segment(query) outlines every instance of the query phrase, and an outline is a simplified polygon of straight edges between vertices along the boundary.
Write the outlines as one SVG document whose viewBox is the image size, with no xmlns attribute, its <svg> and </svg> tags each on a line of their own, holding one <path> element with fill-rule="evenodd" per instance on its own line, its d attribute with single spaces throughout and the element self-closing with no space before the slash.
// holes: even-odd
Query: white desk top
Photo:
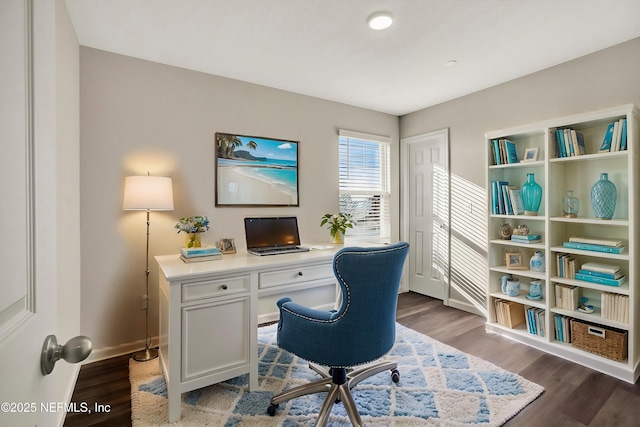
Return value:
<svg viewBox="0 0 640 427">
<path fill-rule="evenodd" d="M 332 245 L 333 247 L 326 249 L 312 249 L 308 252 L 262 256 L 251 255 L 244 251 L 233 254 L 223 254 L 222 259 L 210 261 L 191 263 L 186 263 L 181 260 L 179 254 L 154 256 L 167 280 L 172 281 L 188 278 L 196 278 L 201 275 L 207 275 L 213 273 L 223 273 L 237 271 L 261 270 L 266 268 L 283 266 L 308 262 L 332 260 L 334 255 L 344 245 Z M 312 247 L 315 245 L 301 245 L 307 247 Z"/>
</svg>

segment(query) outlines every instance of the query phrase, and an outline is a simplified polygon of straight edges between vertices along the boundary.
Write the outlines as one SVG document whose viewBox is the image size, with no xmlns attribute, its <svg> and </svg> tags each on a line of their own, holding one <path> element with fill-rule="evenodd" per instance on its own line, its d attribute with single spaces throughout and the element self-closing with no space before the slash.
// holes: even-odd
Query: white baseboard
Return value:
<svg viewBox="0 0 640 427">
<path fill-rule="evenodd" d="M 86 364 L 128 354 L 130 354 L 145 349 L 145 340 L 138 340 L 133 342 L 121 344 L 122 345 L 94 349 L 90 355 L 82 364 Z M 151 337 L 151 342 L 150 346 L 153 348 L 158 347 L 159 343 L 158 337 Z"/>
<path fill-rule="evenodd" d="M 470 303 L 466 301 L 458 300 L 450 298 L 449 297 L 447 305 L 451 307 L 474 314 L 476 314 L 482 317 L 485 317 L 484 313 L 478 310 L 475 306 Z"/>
</svg>

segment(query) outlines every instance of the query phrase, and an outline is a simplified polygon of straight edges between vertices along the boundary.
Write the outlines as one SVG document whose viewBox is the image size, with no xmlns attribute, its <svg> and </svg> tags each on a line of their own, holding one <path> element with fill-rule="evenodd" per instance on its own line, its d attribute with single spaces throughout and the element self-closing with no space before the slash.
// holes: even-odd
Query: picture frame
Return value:
<svg viewBox="0 0 640 427">
<path fill-rule="evenodd" d="M 519 252 L 507 251 L 505 254 L 505 263 L 507 269 L 525 269 L 523 258 L 523 254 Z"/>
<path fill-rule="evenodd" d="M 531 147 L 533 148 L 528 148 L 525 150 L 524 157 L 523 156 L 522 162 L 533 162 L 538 160 L 539 152 L 539 148 L 537 147 Z"/>
<path fill-rule="evenodd" d="M 232 254 L 236 253 L 236 249 L 235 242 L 233 238 L 222 238 L 216 243 L 216 247 L 223 253 L 221 254 Z"/>
<path fill-rule="evenodd" d="M 299 207 L 299 185 L 298 176 L 299 154 L 299 141 L 216 132 L 215 137 L 215 206 L 288 207 Z"/>
</svg>

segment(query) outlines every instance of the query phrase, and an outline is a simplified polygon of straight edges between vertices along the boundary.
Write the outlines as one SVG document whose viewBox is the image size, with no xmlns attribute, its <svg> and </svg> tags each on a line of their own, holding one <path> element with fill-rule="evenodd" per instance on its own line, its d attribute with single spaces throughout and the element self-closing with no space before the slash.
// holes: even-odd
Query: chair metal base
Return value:
<svg viewBox="0 0 640 427">
<path fill-rule="evenodd" d="M 271 398 L 271 404 L 267 410 L 268 415 L 274 416 L 277 408 L 280 403 L 302 396 L 320 392 L 328 393 L 324 401 L 317 420 L 316 427 L 324 427 L 327 423 L 334 403 L 342 401 L 346 411 L 353 426 L 359 427 L 363 424 L 350 390 L 363 380 L 373 375 L 390 370 L 393 382 L 399 382 L 399 374 L 396 362 L 379 362 L 360 369 L 348 371 L 344 368 L 332 368 L 328 373 L 312 364 L 308 366 L 324 378 L 287 390 Z"/>
</svg>

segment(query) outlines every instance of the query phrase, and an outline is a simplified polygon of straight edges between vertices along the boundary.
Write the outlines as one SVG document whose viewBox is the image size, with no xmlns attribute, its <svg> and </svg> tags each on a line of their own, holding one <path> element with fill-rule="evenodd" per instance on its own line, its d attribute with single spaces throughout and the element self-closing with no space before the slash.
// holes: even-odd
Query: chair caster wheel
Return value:
<svg viewBox="0 0 640 427">
<path fill-rule="evenodd" d="M 267 414 L 271 416 L 275 416 L 276 411 L 279 405 L 277 404 L 271 404 L 267 409 Z"/>
<path fill-rule="evenodd" d="M 400 379 L 400 374 L 398 370 L 397 369 L 393 369 L 391 372 L 391 378 L 394 383 L 398 383 Z"/>
</svg>

